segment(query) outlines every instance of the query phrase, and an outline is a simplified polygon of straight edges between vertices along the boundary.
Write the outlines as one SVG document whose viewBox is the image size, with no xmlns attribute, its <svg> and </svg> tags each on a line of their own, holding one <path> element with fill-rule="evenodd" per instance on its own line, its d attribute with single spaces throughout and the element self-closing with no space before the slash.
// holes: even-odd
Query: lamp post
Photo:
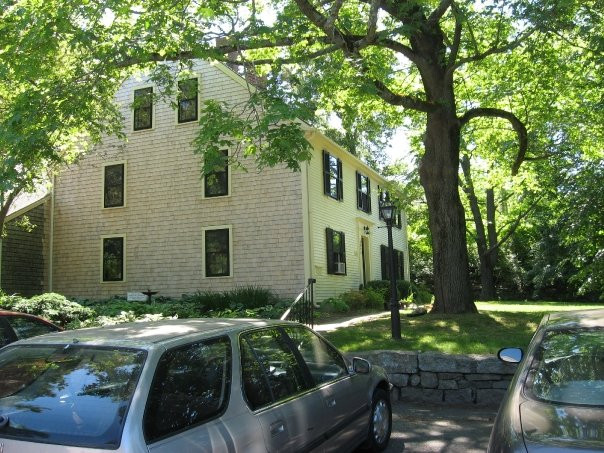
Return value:
<svg viewBox="0 0 604 453">
<path fill-rule="evenodd" d="M 388 245 L 390 257 L 390 298 L 391 320 L 391 326 L 392 338 L 399 341 L 401 338 L 400 317 L 399 306 L 397 298 L 396 277 L 394 263 L 394 254 L 392 230 L 393 225 L 396 214 L 396 207 L 388 201 L 385 201 L 380 207 L 380 213 L 386 224 L 388 235 Z"/>
</svg>

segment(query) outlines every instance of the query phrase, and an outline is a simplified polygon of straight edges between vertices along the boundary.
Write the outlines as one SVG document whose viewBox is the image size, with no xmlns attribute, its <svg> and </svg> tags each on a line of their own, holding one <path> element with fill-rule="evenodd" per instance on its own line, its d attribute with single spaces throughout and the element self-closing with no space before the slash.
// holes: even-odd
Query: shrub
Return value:
<svg viewBox="0 0 604 453">
<path fill-rule="evenodd" d="M 432 295 L 425 286 L 417 284 L 404 280 L 397 280 L 396 285 L 397 285 L 398 299 L 401 300 L 401 299 L 421 305 L 431 303 Z M 390 300 L 390 280 L 375 280 L 368 282 L 365 286 L 365 288 L 374 290 L 383 295 L 383 302 L 388 304 Z"/>
<path fill-rule="evenodd" d="M 350 311 L 350 307 L 340 298 L 331 298 L 325 299 L 322 303 L 321 301 L 320 307 L 321 311 L 329 313 L 345 313 Z"/>
<path fill-rule="evenodd" d="M 244 287 L 239 287 L 225 293 L 226 296 L 229 301 L 231 306 L 236 305 L 234 306 L 240 305 L 246 308 L 251 308 L 251 309 L 269 306 L 273 306 L 279 302 L 279 299 L 275 296 L 271 290 L 264 288 L 253 286 L 248 286 Z"/>
<path fill-rule="evenodd" d="M 90 308 L 83 306 L 76 302 L 71 301 L 59 294 L 53 293 L 46 293 L 28 299 L 15 296 L 8 296 L 10 306 L 6 307 L 12 310 L 36 315 L 63 326 L 75 321 L 88 319 L 95 314 Z"/>
</svg>

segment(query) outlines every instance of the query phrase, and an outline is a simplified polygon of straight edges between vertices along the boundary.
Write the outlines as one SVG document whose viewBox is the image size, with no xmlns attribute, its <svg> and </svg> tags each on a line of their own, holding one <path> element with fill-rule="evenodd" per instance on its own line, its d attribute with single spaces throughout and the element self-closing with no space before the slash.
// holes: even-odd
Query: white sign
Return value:
<svg viewBox="0 0 604 453">
<path fill-rule="evenodd" d="M 146 295 L 141 292 L 128 292 L 127 295 L 127 301 L 136 301 L 145 302 L 148 300 L 147 295 Z"/>
</svg>

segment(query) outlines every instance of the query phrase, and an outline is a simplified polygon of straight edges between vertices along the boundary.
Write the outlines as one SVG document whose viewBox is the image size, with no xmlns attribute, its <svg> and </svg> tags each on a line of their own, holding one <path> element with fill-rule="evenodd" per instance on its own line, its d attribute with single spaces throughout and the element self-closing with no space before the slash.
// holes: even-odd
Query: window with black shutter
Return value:
<svg viewBox="0 0 604 453">
<path fill-rule="evenodd" d="M 389 249 L 386 245 L 381 245 L 380 250 L 381 254 L 381 258 L 382 280 L 390 280 L 390 254 Z M 394 260 L 395 276 L 398 281 L 404 279 L 404 252 L 394 249 Z"/>
<path fill-rule="evenodd" d="M 324 193 L 334 199 L 339 200 L 343 200 L 343 190 L 342 167 L 342 161 L 326 151 L 323 151 L 323 164 L 324 186 Z"/>
<path fill-rule="evenodd" d="M 133 127 L 134 131 L 144 130 L 152 128 L 153 114 L 153 106 L 152 102 L 153 92 L 153 87 L 139 89 L 134 91 L 134 116 Z"/>
<path fill-rule="evenodd" d="M 326 229 L 327 251 L 327 268 L 328 274 L 345 275 L 346 273 L 345 235 L 343 232 L 335 231 L 329 228 Z"/>
<path fill-rule="evenodd" d="M 371 212 L 370 183 L 369 177 L 356 172 L 357 187 L 357 208 L 365 212 L 369 213 Z"/>
<path fill-rule="evenodd" d="M 180 81 L 178 84 L 179 89 L 178 106 L 178 122 L 182 123 L 194 121 L 198 120 L 198 79 L 196 78 Z"/>
<path fill-rule="evenodd" d="M 394 226 L 399 229 L 402 229 L 402 215 L 400 211 L 399 211 L 396 216 Z"/>
</svg>

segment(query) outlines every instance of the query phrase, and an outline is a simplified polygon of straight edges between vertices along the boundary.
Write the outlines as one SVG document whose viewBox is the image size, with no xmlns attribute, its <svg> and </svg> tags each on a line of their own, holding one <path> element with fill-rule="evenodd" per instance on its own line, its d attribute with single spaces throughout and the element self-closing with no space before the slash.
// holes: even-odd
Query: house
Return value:
<svg viewBox="0 0 604 453">
<path fill-rule="evenodd" d="M 207 99 L 236 102 L 249 97 L 249 87 L 239 75 L 221 64 L 197 62 L 186 83 L 195 88 L 173 108 L 168 101 L 133 103 L 136 98 L 157 89 L 144 78 L 130 78 L 116 94 L 126 122 L 127 143 L 111 136 L 78 163 L 56 177 L 51 195 L 34 208 L 43 211 L 37 241 L 45 268 L 37 277 L 43 279 L 43 289 L 67 295 L 97 299 L 150 289 L 164 296 L 176 296 L 201 290 L 219 291 L 250 285 L 270 288 L 283 298 L 293 298 L 304 289 L 309 278 L 315 278 L 315 300 L 319 301 L 360 286 L 367 281 L 388 277 L 387 231 L 384 221 L 379 219 L 378 197 L 386 182 L 384 178 L 317 130 L 308 127 L 307 137 L 313 148 L 312 157 L 297 173 L 282 165 L 257 171 L 252 160 L 244 160 L 248 172 L 227 167 L 206 177 L 201 176 L 199 156 L 193 153 L 190 145 L 199 126 L 198 117 L 200 103 Z M 409 280 L 408 251 L 404 212 L 393 230 L 397 275 Z M 8 266 L 5 256 L 18 247 L 7 238 L 2 251 L 4 265 Z M 5 288 L 10 292 L 27 292 L 30 284 L 23 279 L 23 287 Z M 14 267 L 3 271 L 2 288 L 9 280 Z"/>
</svg>

